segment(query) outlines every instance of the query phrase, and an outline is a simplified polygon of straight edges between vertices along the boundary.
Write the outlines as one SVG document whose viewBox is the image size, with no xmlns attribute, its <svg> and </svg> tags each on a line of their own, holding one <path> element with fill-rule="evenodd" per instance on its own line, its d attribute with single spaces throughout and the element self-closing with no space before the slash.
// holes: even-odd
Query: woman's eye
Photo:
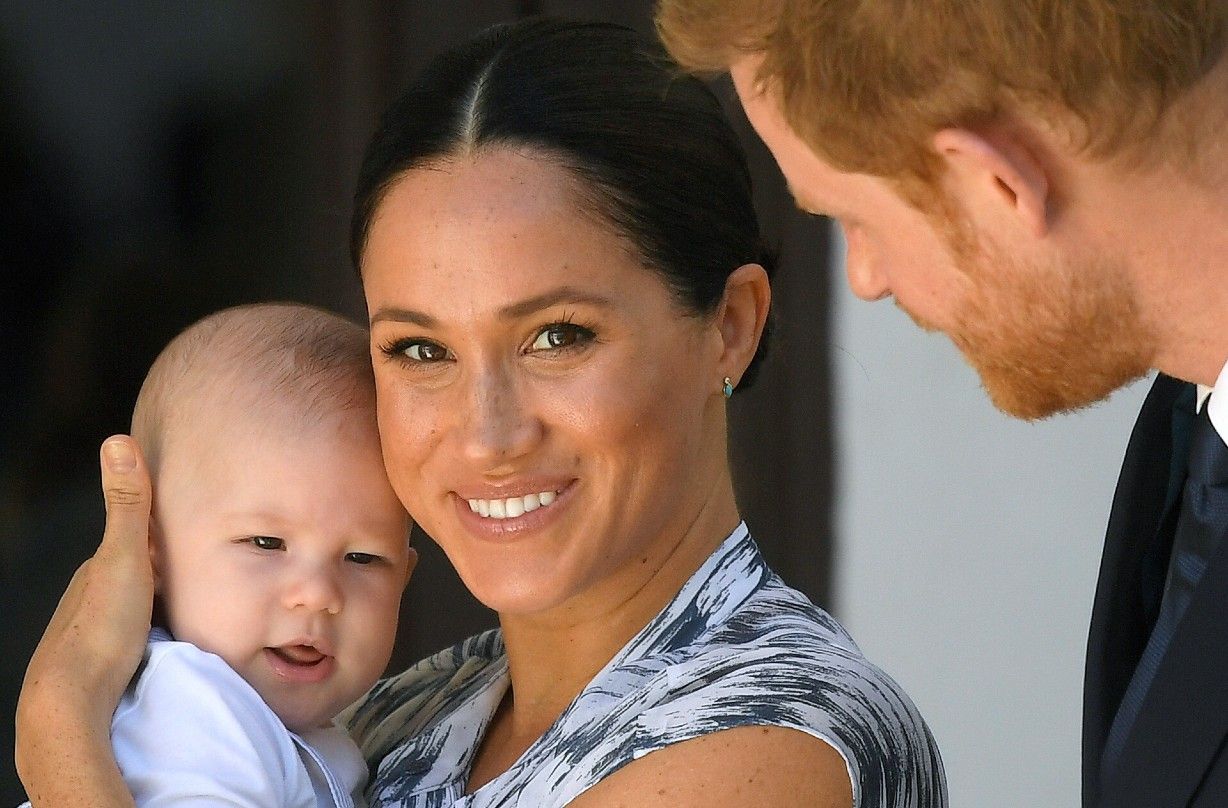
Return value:
<svg viewBox="0 0 1228 808">
<path fill-rule="evenodd" d="M 373 554 L 358 552 L 346 553 L 345 557 L 348 562 L 364 565 L 372 564 L 380 560 L 380 556 Z"/>
<path fill-rule="evenodd" d="M 250 542 L 259 549 L 272 551 L 275 550 L 281 550 L 285 548 L 285 543 L 283 539 L 266 536 L 252 536 Z"/>
<path fill-rule="evenodd" d="M 562 349 L 587 342 L 595 337 L 594 332 L 585 327 L 570 323 L 555 323 L 544 328 L 536 337 L 530 348 L 534 351 Z"/>
<path fill-rule="evenodd" d="M 389 342 L 381 345 L 379 350 L 390 359 L 398 359 L 417 364 L 430 364 L 448 360 L 448 350 L 443 346 L 427 340 L 406 338 Z"/>
<path fill-rule="evenodd" d="M 422 341 L 415 341 L 404 346 L 399 351 L 414 362 L 429 363 L 444 361 L 447 357 L 447 351 L 444 347 L 434 343 Z"/>
</svg>

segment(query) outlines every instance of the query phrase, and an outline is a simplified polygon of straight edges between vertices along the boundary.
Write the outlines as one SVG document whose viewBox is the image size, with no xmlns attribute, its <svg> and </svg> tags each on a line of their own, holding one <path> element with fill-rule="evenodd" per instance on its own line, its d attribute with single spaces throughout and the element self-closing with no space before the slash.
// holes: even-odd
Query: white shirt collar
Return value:
<svg viewBox="0 0 1228 808">
<path fill-rule="evenodd" d="M 1228 362 L 1219 374 L 1213 389 L 1199 383 L 1197 393 L 1196 410 L 1200 411 L 1212 392 L 1218 391 L 1218 395 L 1211 398 L 1208 407 L 1208 416 L 1217 433 L 1228 443 Z"/>
</svg>

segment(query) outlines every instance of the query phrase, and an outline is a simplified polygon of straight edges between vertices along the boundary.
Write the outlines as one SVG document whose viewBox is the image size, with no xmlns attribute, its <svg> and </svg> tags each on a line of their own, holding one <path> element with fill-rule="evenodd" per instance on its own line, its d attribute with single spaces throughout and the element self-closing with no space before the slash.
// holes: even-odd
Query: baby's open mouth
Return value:
<svg viewBox="0 0 1228 808">
<path fill-rule="evenodd" d="M 290 664 L 309 667 L 318 664 L 327 656 L 312 646 L 306 645 L 290 645 L 286 646 L 269 648 L 274 655 Z"/>
</svg>

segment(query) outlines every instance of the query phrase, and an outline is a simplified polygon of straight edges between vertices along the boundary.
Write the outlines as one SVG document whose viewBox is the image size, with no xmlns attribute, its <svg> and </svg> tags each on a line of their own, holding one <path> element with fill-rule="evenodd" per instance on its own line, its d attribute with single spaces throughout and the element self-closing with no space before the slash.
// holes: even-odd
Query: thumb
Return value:
<svg viewBox="0 0 1228 808">
<path fill-rule="evenodd" d="M 151 487 L 148 470 L 143 460 L 139 447 L 131 437 L 123 435 L 109 437 L 103 444 L 101 454 L 102 483 L 106 513 L 106 527 L 99 551 L 123 555 L 136 554 L 148 556 L 148 528 L 151 500 Z"/>
</svg>

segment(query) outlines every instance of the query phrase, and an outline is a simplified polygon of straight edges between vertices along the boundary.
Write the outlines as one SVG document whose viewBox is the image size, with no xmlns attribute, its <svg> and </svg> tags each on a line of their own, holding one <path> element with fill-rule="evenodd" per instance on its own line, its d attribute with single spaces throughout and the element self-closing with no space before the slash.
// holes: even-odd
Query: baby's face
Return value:
<svg viewBox="0 0 1228 808">
<path fill-rule="evenodd" d="M 324 725 L 372 685 L 388 663 L 395 637 L 400 598 L 416 555 L 408 546 L 406 514 L 388 483 L 372 416 L 357 409 L 307 426 L 244 413 L 217 413 L 190 427 L 191 435 L 170 435 L 155 487 L 155 567 L 170 629 L 176 637 L 220 656 L 255 688 L 289 728 L 299 732 Z"/>
</svg>

